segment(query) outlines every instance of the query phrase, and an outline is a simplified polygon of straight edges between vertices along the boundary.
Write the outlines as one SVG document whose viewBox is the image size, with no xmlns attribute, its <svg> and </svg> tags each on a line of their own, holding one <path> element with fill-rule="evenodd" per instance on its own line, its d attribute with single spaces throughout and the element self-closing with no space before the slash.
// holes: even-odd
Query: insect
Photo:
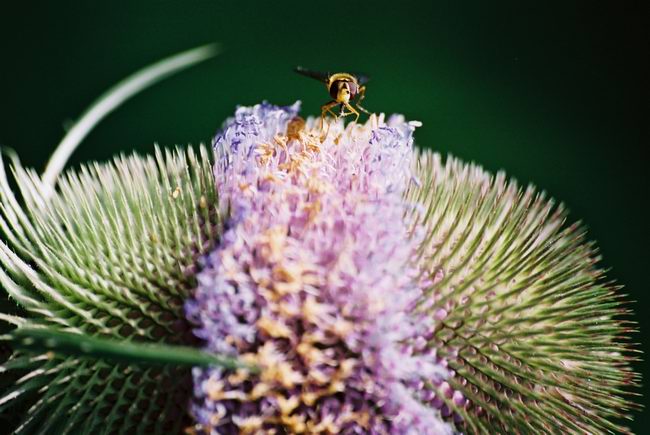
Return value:
<svg viewBox="0 0 650 435">
<path fill-rule="evenodd" d="M 361 75 L 355 75 L 348 73 L 337 73 L 333 74 L 311 71 L 301 67 L 296 67 L 295 71 L 300 74 L 313 78 L 325 83 L 329 94 L 334 99 L 321 106 L 321 119 L 324 123 L 325 115 L 328 113 L 332 114 L 335 119 L 351 115 L 355 115 L 355 123 L 361 114 L 353 107 L 350 102 L 354 102 L 356 108 L 365 113 L 371 115 L 368 111 L 359 104 L 365 98 L 365 85 L 368 81 L 368 77 Z M 332 109 L 337 106 L 340 106 L 340 113 L 337 115 Z"/>
</svg>

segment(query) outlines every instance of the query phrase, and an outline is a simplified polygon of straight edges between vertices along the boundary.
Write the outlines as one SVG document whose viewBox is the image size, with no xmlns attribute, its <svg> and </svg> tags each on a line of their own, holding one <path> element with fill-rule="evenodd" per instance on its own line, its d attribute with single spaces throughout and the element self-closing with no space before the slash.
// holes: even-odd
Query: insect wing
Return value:
<svg viewBox="0 0 650 435">
<path fill-rule="evenodd" d="M 370 79 L 368 75 L 361 73 L 350 73 L 355 76 L 360 87 L 366 84 Z"/>
<path fill-rule="evenodd" d="M 308 77 L 318 80 L 322 82 L 327 83 L 327 82 L 329 78 L 329 74 L 327 73 L 312 71 L 299 66 L 295 68 L 295 72 Z"/>
</svg>

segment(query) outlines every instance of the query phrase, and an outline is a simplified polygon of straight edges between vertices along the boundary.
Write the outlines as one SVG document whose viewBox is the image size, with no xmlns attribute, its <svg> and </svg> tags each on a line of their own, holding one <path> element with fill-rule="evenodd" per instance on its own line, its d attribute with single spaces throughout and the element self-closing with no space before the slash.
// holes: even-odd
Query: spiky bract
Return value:
<svg viewBox="0 0 650 435">
<path fill-rule="evenodd" d="M 411 185 L 406 197 L 422 206 L 412 217 L 414 226 L 424 228 L 425 239 L 419 249 L 419 264 L 429 282 L 419 309 L 443 320 L 431 343 L 446 360 L 453 373 L 439 395 L 448 406 L 464 418 L 463 429 L 472 433 L 601 433 L 627 431 L 614 422 L 633 407 L 628 395 L 638 376 L 629 366 L 633 349 L 629 342 L 630 322 L 625 319 L 627 309 L 615 287 L 604 279 L 604 271 L 597 266 L 599 258 L 592 243 L 585 242 L 585 233 L 579 224 L 565 225 L 566 211 L 531 187 L 523 189 L 500 173 L 495 177 L 477 167 L 449 157 L 443 164 L 439 155 L 426 150 L 419 155 L 415 170 L 420 182 Z M 453 390 L 461 391 L 468 400 L 463 408 L 452 401 Z"/>
<path fill-rule="evenodd" d="M 58 192 L 46 201 L 40 179 L 33 171 L 23 169 L 14 158 L 13 171 L 22 196 L 21 203 L 13 195 L 3 169 L 0 188 L 2 210 L 0 224 L 6 240 L 0 243 L 0 283 L 19 306 L 23 316 L 2 316 L 20 328 L 51 327 L 68 332 L 140 342 L 194 344 L 183 314 L 183 302 L 195 284 L 194 269 L 198 257 L 211 250 L 220 233 L 220 217 L 215 205 L 218 200 L 208 152 L 202 147 L 198 156 L 191 149 L 172 152 L 156 150 L 156 157 L 122 157 L 109 164 L 93 164 L 68 173 L 59 183 Z M 188 424 L 186 405 L 191 389 L 189 370 L 178 368 L 149 368 L 88 358 L 64 357 L 50 353 L 37 355 L 16 351 L 2 367 L 5 376 L 13 372 L 15 381 L 0 397 L 1 408 L 23 405 L 24 418 L 15 429 L 16 433 L 55 433 L 174 432 Z"/>
</svg>

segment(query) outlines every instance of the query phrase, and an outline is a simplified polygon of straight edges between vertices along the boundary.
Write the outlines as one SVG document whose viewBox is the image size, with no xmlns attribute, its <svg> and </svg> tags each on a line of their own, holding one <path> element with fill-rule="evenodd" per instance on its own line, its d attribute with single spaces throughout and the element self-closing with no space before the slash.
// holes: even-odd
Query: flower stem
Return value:
<svg viewBox="0 0 650 435">
<path fill-rule="evenodd" d="M 141 91 L 163 79 L 191 66 L 215 56 L 220 52 L 220 45 L 212 43 L 182 52 L 157 62 L 133 74 L 112 87 L 97 99 L 71 128 L 58 145 L 47 164 L 42 177 L 44 194 L 46 198 L 50 197 L 54 190 L 58 176 L 65 166 L 70 156 L 81 142 L 100 121 L 124 102 Z"/>
</svg>

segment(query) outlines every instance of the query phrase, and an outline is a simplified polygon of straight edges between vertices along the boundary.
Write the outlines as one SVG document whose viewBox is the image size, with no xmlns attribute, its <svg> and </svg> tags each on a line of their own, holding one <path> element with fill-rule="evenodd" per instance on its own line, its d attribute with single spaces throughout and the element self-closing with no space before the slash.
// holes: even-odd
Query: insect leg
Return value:
<svg viewBox="0 0 650 435">
<path fill-rule="evenodd" d="M 341 109 L 339 115 L 339 117 L 345 117 L 353 114 L 357 112 L 352 112 L 350 111 L 346 112 L 346 105 L 345 103 L 341 103 Z M 350 107 L 348 103 L 347 107 Z"/>
<path fill-rule="evenodd" d="M 357 122 L 360 115 L 358 111 L 353 108 L 349 103 L 340 103 L 342 104 L 350 111 L 347 113 L 342 113 L 341 115 L 342 117 L 354 114 L 355 116 L 356 114 L 355 121 L 356 122 Z"/>
<path fill-rule="evenodd" d="M 324 119 L 326 114 L 328 112 L 336 119 L 339 117 L 331 109 L 340 103 L 336 101 L 330 101 L 322 106 L 321 109 L 322 113 L 321 114 L 321 118 Z"/>
<path fill-rule="evenodd" d="M 359 104 L 365 97 L 365 93 L 366 87 L 362 85 L 359 89 L 359 97 L 355 104 L 358 109 L 365 113 L 369 115 L 371 115 L 371 113 Z"/>
<path fill-rule="evenodd" d="M 366 87 L 364 86 L 360 86 L 358 92 L 359 97 L 358 102 L 361 102 L 365 97 L 365 93 Z"/>
<path fill-rule="evenodd" d="M 325 122 L 325 117 L 328 112 L 333 115 L 335 119 L 338 119 L 337 115 L 332 111 L 332 108 L 338 104 L 340 104 L 336 101 L 331 101 L 328 103 L 324 104 L 321 108 L 321 130 L 325 129 L 324 128 Z M 325 137 L 326 137 L 329 131 L 329 123 L 328 126 L 326 134 L 325 132 Z"/>
<path fill-rule="evenodd" d="M 355 102 L 355 106 L 364 113 L 369 115 L 373 114 L 363 107 L 357 102 L 356 104 Z"/>
</svg>

